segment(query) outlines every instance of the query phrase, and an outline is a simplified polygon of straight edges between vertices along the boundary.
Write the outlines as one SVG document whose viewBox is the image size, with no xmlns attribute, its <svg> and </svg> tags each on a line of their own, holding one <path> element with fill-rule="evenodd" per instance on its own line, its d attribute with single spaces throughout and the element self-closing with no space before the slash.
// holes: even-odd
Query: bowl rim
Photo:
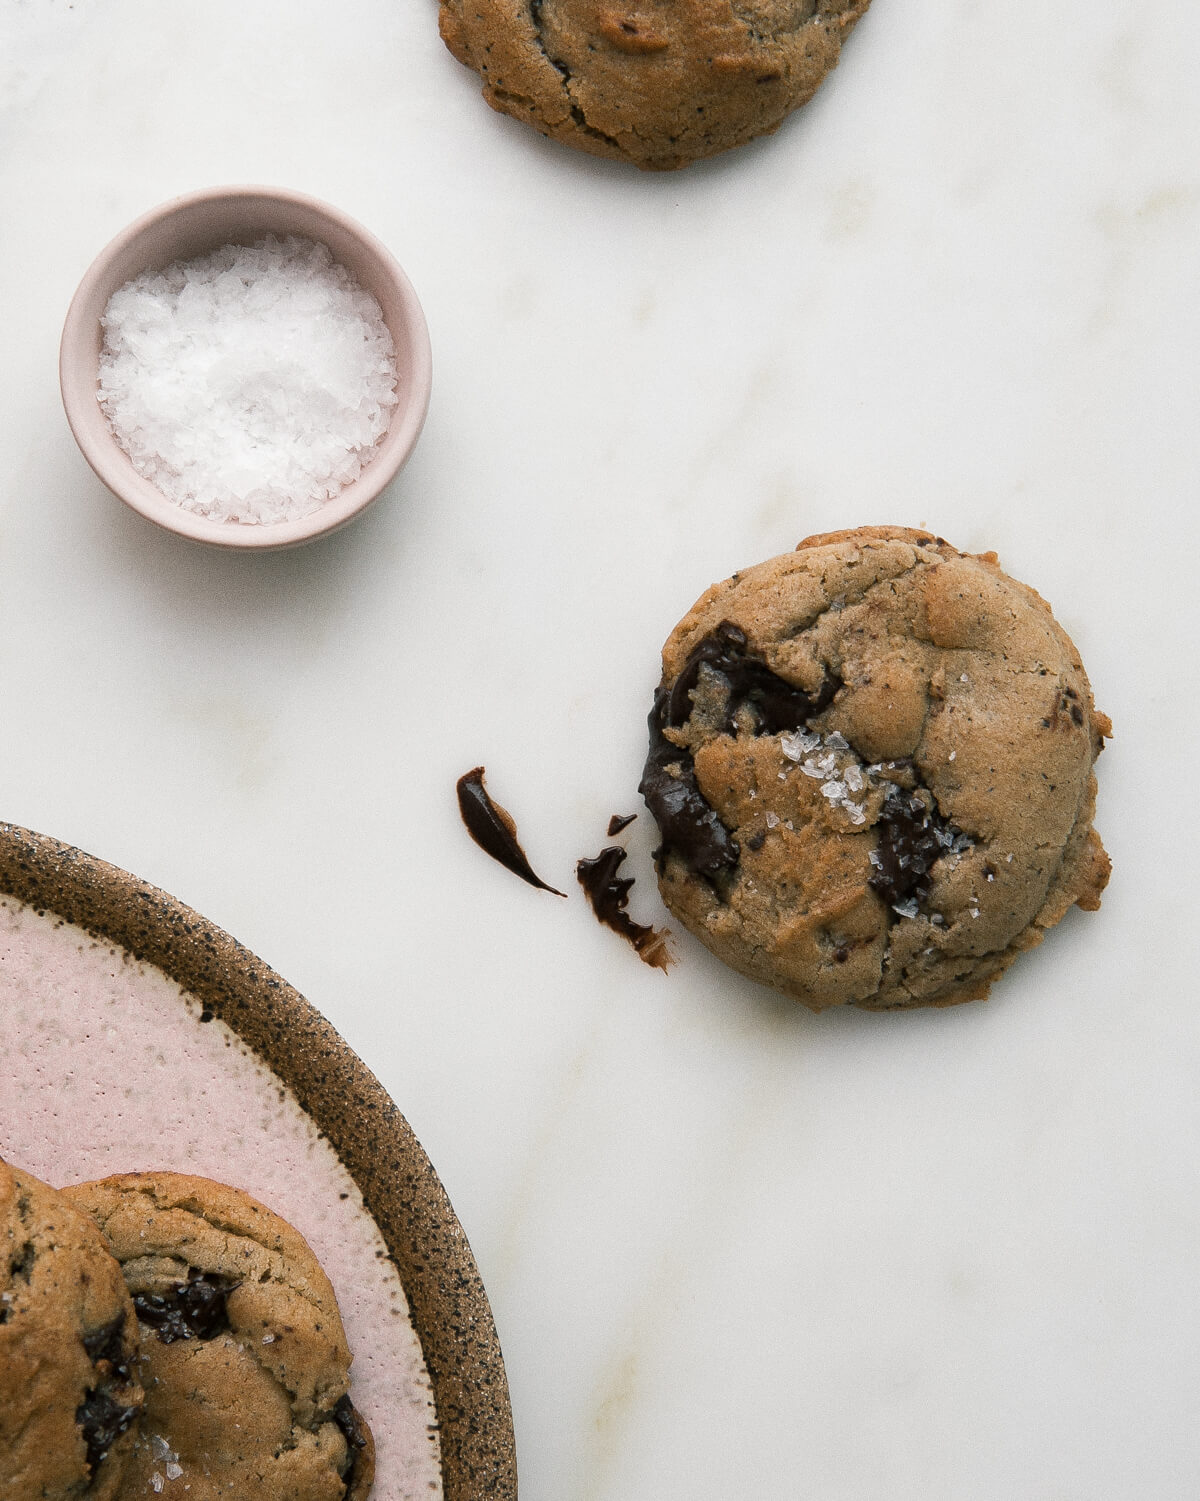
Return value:
<svg viewBox="0 0 1200 1501">
<path fill-rule="evenodd" d="M 191 540 L 239 551 L 260 551 L 296 546 L 342 528 L 372 504 L 409 459 L 424 426 L 432 387 L 432 354 L 427 322 L 412 283 L 389 249 L 365 226 L 329 203 L 299 191 L 260 184 L 232 184 L 200 189 L 173 197 L 147 210 L 115 235 L 94 258 L 77 286 L 65 316 L 59 347 L 59 385 L 68 425 L 85 460 L 102 483 L 132 510 L 166 530 Z M 109 432 L 95 400 L 95 377 L 90 383 L 80 354 L 89 347 L 97 322 L 115 286 L 109 287 L 113 265 L 150 230 L 169 218 L 207 203 L 263 200 L 300 209 L 358 242 L 391 284 L 399 307 L 409 353 L 404 369 L 408 399 L 395 410 L 377 454 L 360 477 L 308 515 L 292 520 L 244 524 L 219 521 L 192 512 L 164 496 L 151 482 L 136 472 Z"/>
<path fill-rule="evenodd" d="M 296 1096 L 354 1178 L 400 1275 L 432 1385 L 439 1429 L 445 1501 L 475 1501 L 481 1496 L 517 1501 L 517 1470 L 509 1388 L 494 1319 L 474 1256 L 437 1173 L 405 1118 L 379 1081 L 320 1011 L 267 965 L 215 924 L 158 888 L 96 857 L 49 837 L 0 820 L 0 894 L 61 918 L 157 968 L 227 1024 Z"/>
</svg>

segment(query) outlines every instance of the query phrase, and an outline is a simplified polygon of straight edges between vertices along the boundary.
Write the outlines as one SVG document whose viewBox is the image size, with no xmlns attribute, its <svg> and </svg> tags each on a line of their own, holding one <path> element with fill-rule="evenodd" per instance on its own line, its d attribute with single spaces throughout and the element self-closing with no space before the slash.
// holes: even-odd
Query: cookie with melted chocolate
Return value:
<svg viewBox="0 0 1200 1501">
<path fill-rule="evenodd" d="M 0 1497 L 59 1501 L 87 1497 L 89 1501 L 111 1501 L 118 1496 L 134 1442 L 144 1394 L 136 1378 L 137 1329 L 132 1303 L 118 1268 L 89 1217 L 35 1178 L 0 1162 Z"/>
<path fill-rule="evenodd" d="M 117 1500 L 184 1488 L 190 1501 L 212 1501 L 232 1495 L 253 1496 L 260 1501 L 366 1501 L 373 1480 L 374 1452 L 369 1429 L 349 1398 L 349 1352 L 332 1287 L 300 1232 L 242 1192 L 201 1178 L 167 1173 L 121 1175 L 63 1191 L 74 1205 L 91 1215 L 116 1259 L 132 1297 L 139 1334 L 139 1366 L 147 1393 L 142 1429 Z"/>
<path fill-rule="evenodd" d="M 813 96 L 827 72 L 837 63 L 842 45 L 870 0 L 599 0 L 440 0 L 440 34 L 455 57 L 480 75 L 486 102 L 556 140 L 594 155 L 623 159 L 647 170 L 673 169 L 729 149 L 777 129 L 784 119 Z"/>
<path fill-rule="evenodd" d="M 1039 595 L 1001 572 L 995 554 L 969 555 L 922 531 L 871 527 L 808 538 L 793 552 L 744 571 L 707 591 L 672 634 L 663 651 L 663 675 L 650 715 L 650 746 L 640 789 L 660 829 L 659 882 L 666 905 L 706 946 L 735 969 L 819 1010 L 843 1003 L 881 1010 L 980 999 L 1021 951 L 1035 945 L 1072 905 L 1096 909 L 1111 866 L 1092 824 L 1096 792 L 1093 764 L 1112 725 L 1097 709 L 1078 653 Z"/>
</svg>

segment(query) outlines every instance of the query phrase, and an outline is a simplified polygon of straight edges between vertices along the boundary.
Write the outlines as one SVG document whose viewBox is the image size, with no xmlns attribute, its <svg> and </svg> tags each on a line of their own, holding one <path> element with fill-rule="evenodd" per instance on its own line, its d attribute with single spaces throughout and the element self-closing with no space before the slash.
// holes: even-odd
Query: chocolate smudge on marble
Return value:
<svg viewBox="0 0 1200 1501">
<path fill-rule="evenodd" d="M 533 870 L 519 842 L 515 821 L 507 810 L 494 802 L 484 786 L 485 767 L 479 765 L 459 778 L 456 785 L 458 804 L 462 820 L 472 840 L 492 858 L 533 887 L 563 897 L 567 895 L 544 882 Z"/>
<path fill-rule="evenodd" d="M 576 869 L 577 877 L 598 920 L 629 942 L 644 963 L 666 972 L 674 960 L 669 948 L 670 931 L 635 922 L 626 911 L 629 893 L 634 883 L 634 877 L 623 877 L 617 874 L 628 853 L 619 846 L 608 846 L 595 857 L 579 859 Z"/>
</svg>

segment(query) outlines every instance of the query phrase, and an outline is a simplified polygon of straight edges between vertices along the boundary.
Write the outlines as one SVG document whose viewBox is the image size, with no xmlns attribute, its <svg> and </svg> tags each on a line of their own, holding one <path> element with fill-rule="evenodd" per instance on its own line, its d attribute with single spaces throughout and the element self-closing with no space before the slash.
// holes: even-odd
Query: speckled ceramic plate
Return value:
<svg viewBox="0 0 1200 1501">
<path fill-rule="evenodd" d="M 0 1026 L 6 1065 L 0 1073 L 0 1154 L 57 1185 L 124 1171 L 157 1168 L 188 1171 L 236 1183 L 295 1223 L 316 1250 L 335 1284 L 354 1355 L 353 1396 L 375 1432 L 379 1458 L 373 1501 L 413 1501 L 441 1494 L 450 1501 L 516 1497 L 516 1474 L 507 1383 L 491 1314 L 469 1246 L 432 1167 L 402 1116 L 375 1078 L 316 1010 L 252 954 L 200 916 L 128 874 L 47 837 L 0 823 Z"/>
</svg>

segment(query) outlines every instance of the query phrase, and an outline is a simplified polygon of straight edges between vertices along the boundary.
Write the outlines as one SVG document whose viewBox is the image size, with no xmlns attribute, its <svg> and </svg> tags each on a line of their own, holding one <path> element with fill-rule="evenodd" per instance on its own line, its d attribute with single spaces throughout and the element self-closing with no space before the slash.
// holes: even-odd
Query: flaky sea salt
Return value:
<svg viewBox="0 0 1200 1501">
<path fill-rule="evenodd" d="M 793 733 L 783 733 L 780 738 L 780 748 L 785 757 L 794 762 L 799 762 L 810 752 L 816 749 L 821 743 L 821 736 L 816 733 L 799 730 Z"/>
<path fill-rule="evenodd" d="M 813 731 L 798 730 L 780 735 L 780 751 L 787 761 L 797 763 L 802 774 L 822 783 L 821 791 L 831 808 L 841 808 L 856 827 L 866 823 L 866 809 L 854 796 L 870 791 L 868 771 L 858 759 L 846 737 L 836 730 L 825 736 Z M 782 771 L 779 779 L 786 780 Z"/>
<path fill-rule="evenodd" d="M 398 398 L 395 347 L 377 301 L 335 261 L 327 247 L 307 239 L 268 237 L 249 247 L 232 246 L 137 277 L 114 293 L 104 312 L 98 398 L 116 438 L 138 471 L 168 498 L 190 511 L 221 521 L 263 523 L 307 516 L 360 476 L 385 432 Z"/>
</svg>

